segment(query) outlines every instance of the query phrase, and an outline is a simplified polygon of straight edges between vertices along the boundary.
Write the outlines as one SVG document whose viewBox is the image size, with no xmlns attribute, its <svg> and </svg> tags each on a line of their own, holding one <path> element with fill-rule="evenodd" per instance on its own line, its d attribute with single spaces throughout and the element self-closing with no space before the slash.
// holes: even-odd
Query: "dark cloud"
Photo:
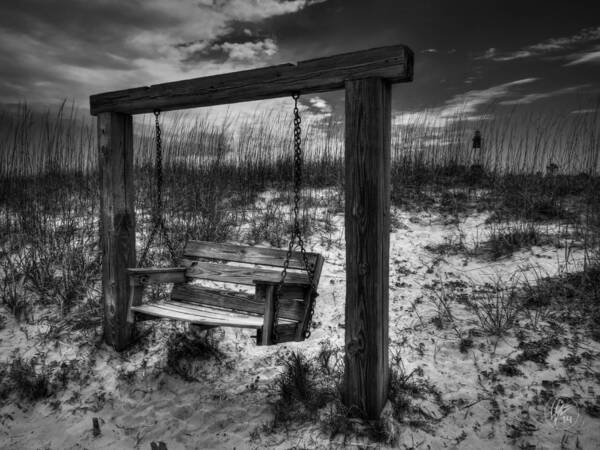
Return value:
<svg viewBox="0 0 600 450">
<path fill-rule="evenodd" d="M 104 1 L 54 0 L 21 0 L 1 3 L 0 28 L 4 31 L 50 44 L 56 44 L 53 58 L 73 58 L 72 52 L 78 50 L 84 53 L 99 54 L 109 52 L 115 52 L 124 57 L 138 56 L 145 53 L 144 48 L 130 45 L 127 38 L 143 30 L 150 32 L 154 29 L 159 30 L 165 27 L 177 25 L 179 19 L 163 11 L 152 8 L 144 7 L 144 2 L 136 0 L 121 1 L 115 0 Z"/>
<path fill-rule="evenodd" d="M 599 28 L 600 2 L 583 0 L 578 2 L 523 0 L 484 1 L 478 0 L 426 0 L 411 2 L 392 0 L 120 0 L 22 0 L 0 2 L 0 101 L 74 99 L 83 105 L 91 93 L 278 63 L 301 60 L 365 48 L 402 43 L 412 47 L 416 56 L 414 83 L 398 85 L 394 88 L 394 109 L 414 111 L 429 108 L 444 108 L 455 99 L 473 99 L 473 92 L 478 93 L 474 114 L 486 106 L 486 95 L 491 92 L 497 103 L 531 106 L 550 101 L 569 107 L 577 91 L 573 86 L 598 85 L 597 73 L 600 51 L 593 31 Z M 303 100 L 311 112 L 334 114 L 343 112 L 343 92 L 321 94 L 317 101 Z M 537 79 L 535 83 L 513 86 L 514 80 Z"/>
</svg>

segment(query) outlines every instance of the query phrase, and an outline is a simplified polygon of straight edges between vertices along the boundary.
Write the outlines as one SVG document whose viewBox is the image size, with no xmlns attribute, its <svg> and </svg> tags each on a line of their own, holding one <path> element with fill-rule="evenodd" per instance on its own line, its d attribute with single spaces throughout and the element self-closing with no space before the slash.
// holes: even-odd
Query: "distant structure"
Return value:
<svg viewBox="0 0 600 450">
<path fill-rule="evenodd" d="M 481 133 L 479 130 L 476 130 L 474 136 L 472 140 L 473 143 L 472 148 L 475 149 L 481 149 L 481 140 L 482 142 Z"/>
<path fill-rule="evenodd" d="M 478 130 L 476 130 L 472 139 L 472 154 L 473 152 L 472 165 L 475 166 L 481 166 L 481 147 L 482 141 L 481 132 Z"/>
<path fill-rule="evenodd" d="M 550 162 L 546 167 L 546 171 L 547 175 L 552 176 L 556 174 L 559 168 L 559 166 L 553 162 Z"/>
</svg>

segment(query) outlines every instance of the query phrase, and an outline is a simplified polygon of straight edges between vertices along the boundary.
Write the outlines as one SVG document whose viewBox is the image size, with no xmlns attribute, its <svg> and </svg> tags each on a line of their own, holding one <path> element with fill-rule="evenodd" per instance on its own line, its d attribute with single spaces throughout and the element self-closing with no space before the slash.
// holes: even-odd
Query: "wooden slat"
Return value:
<svg viewBox="0 0 600 450">
<path fill-rule="evenodd" d="M 188 321 L 188 322 L 206 325 L 222 326 L 244 328 L 258 328 L 262 327 L 263 320 L 259 317 L 245 316 L 241 315 L 237 316 L 232 316 L 208 317 L 191 309 L 184 311 L 179 310 L 176 308 L 165 305 L 150 305 L 146 304 L 138 307 L 133 307 L 132 310 L 146 315 L 152 315 L 158 317 L 176 320 Z"/>
<path fill-rule="evenodd" d="M 99 156 L 99 169 L 101 192 L 100 198 L 102 269 L 102 288 L 104 303 L 104 337 L 106 342 L 118 351 L 125 349 L 131 343 L 133 328 L 127 321 L 130 285 L 126 269 L 136 264 L 135 242 L 134 178 L 133 173 L 133 139 L 132 116 L 116 113 L 104 113 L 99 115 L 97 121 Z"/>
<path fill-rule="evenodd" d="M 171 295 L 172 301 L 191 302 L 203 305 L 209 305 L 231 310 L 251 313 L 259 315 L 264 314 L 264 301 L 257 300 L 254 295 L 207 288 L 199 285 L 186 283 L 174 285 Z M 284 288 L 280 302 L 279 317 L 284 319 L 299 320 L 303 317 L 304 309 L 304 302 L 288 298 Z"/>
<path fill-rule="evenodd" d="M 225 317 L 242 318 L 246 317 L 250 318 L 263 320 L 263 316 L 261 315 L 242 312 L 217 307 L 185 302 L 169 300 L 164 302 L 154 304 L 152 305 L 165 307 L 183 312 L 188 311 L 191 313 L 208 318 L 220 318 Z M 298 323 L 296 322 L 298 321 L 281 318 L 280 320 L 282 324 Z"/>
<path fill-rule="evenodd" d="M 185 272 L 185 268 L 181 267 L 150 267 L 148 268 L 128 268 L 127 271 L 129 274 L 136 275 L 150 274 L 149 275 L 168 273 L 174 273 Z"/>
<path fill-rule="evenodd" d="M 141 269 L 135 268 L 130 268 L 126 270 L 130 278 L 134 279 L 139 284 L 162 283 L 181 283 L 186 281 L 185 274 L 186 268 L 184 267 L 176 268 L 145 268 Z"/>
<path fill-rule="evenodd" d="M 218 243 L 204 241 L 189 241 L 184 250 L 184 258 L 193 259 L 199 258 L 243 263 L 279 267 L 283 267 L 287 252 L 281 249 Z M 289 268 L 303 270 L 305 266 L 300 252 L 293 252 L 289 264 Z M 315 264 L 318 255 L 313 253 L 307 253 L 309 264 Z"/>
<path fill-rule="evenodd" d="M 142 300 L 145 284 L 139 280 L 137 276 L 130 277 L 130 295 L 128 305 L 127 321 L 130 325 L 135 323 L 135 318 L 132 312 L 131 307 L 138 306 L 142 304 Z"/>
<path fill-rule="evenodd" d="M 275 292 L 276 286 L 272 285 L 259 285 L 256 289 L 256 296 L 261 298 L 263 300 L 265 307 L 264 306 L 263 334 L 262 345 L 269 345 L 273 343 L 272 335 L 275 324 L 274 323 L 276 309 L 275 308 Z"/>
<path fill-rule="evenodd" d="M 346 271 L 345 344 L 345 402 L 347 407 L 366 412 L 368 419 L 378 419 L 387 399 L 389 369 L 388 362 L 388 315 L 389 263 L 390 169 L 391 88 L 388 82 L 381 78 L 346 82 L 345 108 L 346 112 L 345 167 L 346 196 L 345 201 Z"/>
<path fill-rule="evenodd" d="M 413 52 L 402 44 L 348 53 L 305 61 L 225 74 L 98 94 L 90 97 L 90 110 L 93 115 L 108 111 L 123 112 L 131 114 L 150 113 L 157 109 L 162 111 L 273 98 L 289 95 L 294 92 L 305 94 L 329 91 L 343 88 L 346 80 L 380 77 L 393 82 L 411 81 L 413 74 Z"/>
<path fill-rule="evenodd" d="M 248 285 L 252 285 L 259 281 L 266 283 L 279 283 L 281 276 L 281 272 L 273 270 L 259 268 L 235 266 L 198 261 L 183 260 L 182 263 L 189 268 L 186 273 L 186 277 L 201 279 L 242 284 Z M 286 279 L 286 284 L 305 285 L 309 285 L 308 276 L 304 273 L 298 273 L 288 272 Z"/>
</svg>

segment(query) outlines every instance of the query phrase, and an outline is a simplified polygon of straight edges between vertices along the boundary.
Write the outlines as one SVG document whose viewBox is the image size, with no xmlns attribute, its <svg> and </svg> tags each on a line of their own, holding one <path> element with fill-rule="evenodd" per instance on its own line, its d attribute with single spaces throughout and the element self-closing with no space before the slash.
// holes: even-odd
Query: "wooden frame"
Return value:
<svg viewBox="0 0 600 450">
<path fill-rule="evenodd" d="M 103 259 L 103 292 L 105 308 L 105 341 L 118 350 L 126 348 L 132 340 L 132 326 L 127 320 L 127 308 L 133 286 L 129 284 L 126 268 L 135 266 L 135 214 L 133 204 L 133 145 L 132 114 L 223 104 L 287 96 L 293 93 L 308 94 L 345 88 L 346 92 L 346 251 L 347 263 L 346 308 L 345 397 L 346 404 L 370 418 L 378 417 L 387 397 L 388 363 L 389 185 L 390 161 L 391 83 L 413 81 L 413 53 L 409 48 L 399 45 L 338 55 L 290 64 L 94 95 L 90 99 L 91 114 L 98 116 L 98 137 L 101 185 L 101 235 Z"/>
</svg>

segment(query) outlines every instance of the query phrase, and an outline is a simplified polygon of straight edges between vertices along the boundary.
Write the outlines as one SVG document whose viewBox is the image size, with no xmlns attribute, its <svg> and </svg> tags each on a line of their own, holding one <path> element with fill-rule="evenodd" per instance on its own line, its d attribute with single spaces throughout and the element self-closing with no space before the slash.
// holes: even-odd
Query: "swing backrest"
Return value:
<svg viewBox="0 0 600 450">
<path fill-rule="evenodd" d="M 192 267 L 194 261 L 202 261 L 235 263 L 273 267 L 280 269 L 274 272 L 280 275 L 275 279 L 279 280 L 286 257 L 288 251 L 279 249 L 228 244 L 205 241 L 189 241 L 183 250 L 183 266 Z M 296 271 L 301 271 L 305 273 L 305 264 L 300 252 L 292 252 L 288 267 L 291 275 Z M 319 254 L 306 252 L 307 259 L 312 268 L 316 269 L 320 258 Z M 242 277 L 237 283 L 253 285 L 253 280 Z M 274 269 L 262 269 L 256 268 L 257 273 L 272 273 Z M 314 276 L 314 284 L 318 285 L 320 270 Z M 218 275 L 214 275 L 215 281 L 228 281 Z M 224 273 L 224 278 L 228 278 Z"/>
<path fill-rule="evenodd" d="M 184 247 L 182 265 L 186 267 L 185 278 L 190 281 L 197 280 L 204 280 L 245 285 L 278 285 L 281 279 L 281 273 L 287 253 L 285 250 L 201 241 L 191 241 Z M 310 284 L 307 273 L 304 269 L 304 262 L 300 252 L 293 252 L 290 260 L 288 273 L 281 294 L 280 317 L 301 322 L 305 320 L 305 304 L 307 300 L 307 288 Z M 171 298 L 175 300 L 195 302 L 218 307 L 256 314 L 263 314 L 265 304 L 258 299 L 247 301 L 234 296 L 224 297 L 221 292 L 217 295 L 213 295 L 204 288 L 200 289 L 189 283 L 180 283 L 173 286 Z M 314 270 L 313 285 L 317 288 L 324 259 L 318 253 L 307 253 L 308 263 L 313 265 Z"/>
</svg>

